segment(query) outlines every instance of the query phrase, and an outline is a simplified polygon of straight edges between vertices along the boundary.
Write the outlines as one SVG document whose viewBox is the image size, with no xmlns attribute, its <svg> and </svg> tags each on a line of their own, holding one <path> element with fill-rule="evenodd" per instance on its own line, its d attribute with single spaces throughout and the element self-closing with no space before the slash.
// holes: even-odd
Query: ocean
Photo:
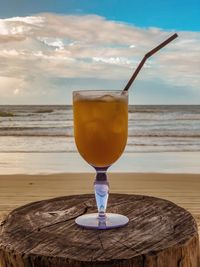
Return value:
<svg viewBox="0 0 200 267">
<path fill-rule="evenodd" d="M 52 153 L 75 152 L 76 148 L 73 137 L 73 120 L 72 107 L 62 105 L 40 106 L 20 105 L 22 106 L 0 106 L 0 145 L 1 153 Z M 125 152 L 185 152 L 200 151 L 200 105 L 165 105 L 167 106 L 150 105 L 152 106 L 142 105 L 135 106 L 129 105 L 129 136 Z"/>
<path fill-rule="evenodd" d="M 61 105 L 39 106 L 22 105 L 20 106 L 0 106 L 0 174 L 38 174 L 76 172 L 94 172 L 93 168 L 86 163 L 77 152 L 73 136 L 73 120 L 72 107 Z M 118 161 L 109 168 L 109 171 L 120 172 L 150 172 L 173 173 L 200 173 L 200 106 L 151 106 L 142 105 L 138 106 L 129 106 L 129 134 L 127 144 L 125 151 Z"/>
</svg>

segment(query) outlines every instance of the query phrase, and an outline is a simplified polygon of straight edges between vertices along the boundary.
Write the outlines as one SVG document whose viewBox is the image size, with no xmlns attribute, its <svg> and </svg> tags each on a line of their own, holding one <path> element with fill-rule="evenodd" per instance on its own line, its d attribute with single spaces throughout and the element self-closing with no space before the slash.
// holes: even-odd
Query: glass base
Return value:
<svg viewBox="0 0 200 267">
<path fill-rule="evenodd" d="M 121 227 L 127 225 L 129 221 L 128 217 L 127 217 L 123 215 L 111 213 L 106 213 L 106 218 L 104 219 L 98 217 L 98 213 L 93 213 L 91 214 L 87 214 L 77 217 L 75 221 L 79 226 L 89 229 L 109 229 Z"/>
</svg>

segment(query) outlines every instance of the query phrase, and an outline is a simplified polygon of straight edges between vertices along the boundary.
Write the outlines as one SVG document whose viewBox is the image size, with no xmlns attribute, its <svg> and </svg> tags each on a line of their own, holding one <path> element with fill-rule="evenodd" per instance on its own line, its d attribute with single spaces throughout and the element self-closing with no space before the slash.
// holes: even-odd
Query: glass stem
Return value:
<svg viewBox="0 0 200 267">
<path fill-rule="evenodd" d="M 109 183 L 108 183 L 106 171 L 107 171 L 108 167 L 101 168 L 99 167 L 95 167 L 96 173 L 96 178 L 94 182 L 94 185 L 95 195 L 98 211 L 98 216 L 99 220 L 103 220 L 102 221 L 106 219 L 106 210 L 109 193 Z"/>
</svg>

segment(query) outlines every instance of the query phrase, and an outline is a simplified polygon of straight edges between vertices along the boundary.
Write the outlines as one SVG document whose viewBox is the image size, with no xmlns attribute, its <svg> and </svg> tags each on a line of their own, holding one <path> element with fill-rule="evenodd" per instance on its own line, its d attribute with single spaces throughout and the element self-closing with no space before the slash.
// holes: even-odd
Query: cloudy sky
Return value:
<svg viewBox="0 0 200 267">
<path fill-rule="evenodd" d="M 143 0 L 138 1 L 132 0 L 75 0 L 45 0 L 41 1 L 31 0 L 0 0 L 0 104 L 71 104 L 71 91 L 85 89 L 122 89 L 130 77 L 143 56 L 150 50 L 176 31 L 179 37 L 148 60 L 130 90 L 130 104 L 200 104 L 200 18 L 199 14 L 200 6 L 200 0 L 168 0 L 164 1 L 156 0 L 149 1 Z"/>
</svg>

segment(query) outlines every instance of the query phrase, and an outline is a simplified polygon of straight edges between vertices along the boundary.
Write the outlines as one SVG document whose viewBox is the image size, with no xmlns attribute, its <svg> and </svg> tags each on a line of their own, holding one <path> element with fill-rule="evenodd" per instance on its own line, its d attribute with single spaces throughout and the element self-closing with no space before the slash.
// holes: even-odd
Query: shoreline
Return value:
<svg viewBox="0 0 200 267">
<path fill-rule="evenodd" d="M 93 171 L 87 172 L 83 172 L 79 171 L 75 172 L 66 172 L 44 173 L 24 173 L 4 174 L 0 174 L 0 180 L 2 176 L 3 177 L 8 177 L 6 178 L 12 177 L 13 179 L 14 175 L 17 179 L 20 175 L 20 177 L 34 177 L 32 178 L 40 177 L 40 176 L 44 177 L 49 176 L 47 177 L 62 176 L 68 176 L 73 175 L 77 176 L 82 175 L 87 176 L 85 175 L 91 176 L 92 174 L 95 178 L 96 173 L 94 169 Z M 153 176 L 151 175 L 160 176 L 170 176 L 168 177 L 175 175 L 178 179 L 179 175 L 181 177 L 187 177 L 191 176 L 196 177 L 200 180 L 200 174 L 198 173 L 180 173 L 166 172 L 168 173 L 162 172 L 121 172 L 109 171 L 108 169 L 107 174 L 108 175 L 122 175 L 145 176 Z"/>
</svg>

